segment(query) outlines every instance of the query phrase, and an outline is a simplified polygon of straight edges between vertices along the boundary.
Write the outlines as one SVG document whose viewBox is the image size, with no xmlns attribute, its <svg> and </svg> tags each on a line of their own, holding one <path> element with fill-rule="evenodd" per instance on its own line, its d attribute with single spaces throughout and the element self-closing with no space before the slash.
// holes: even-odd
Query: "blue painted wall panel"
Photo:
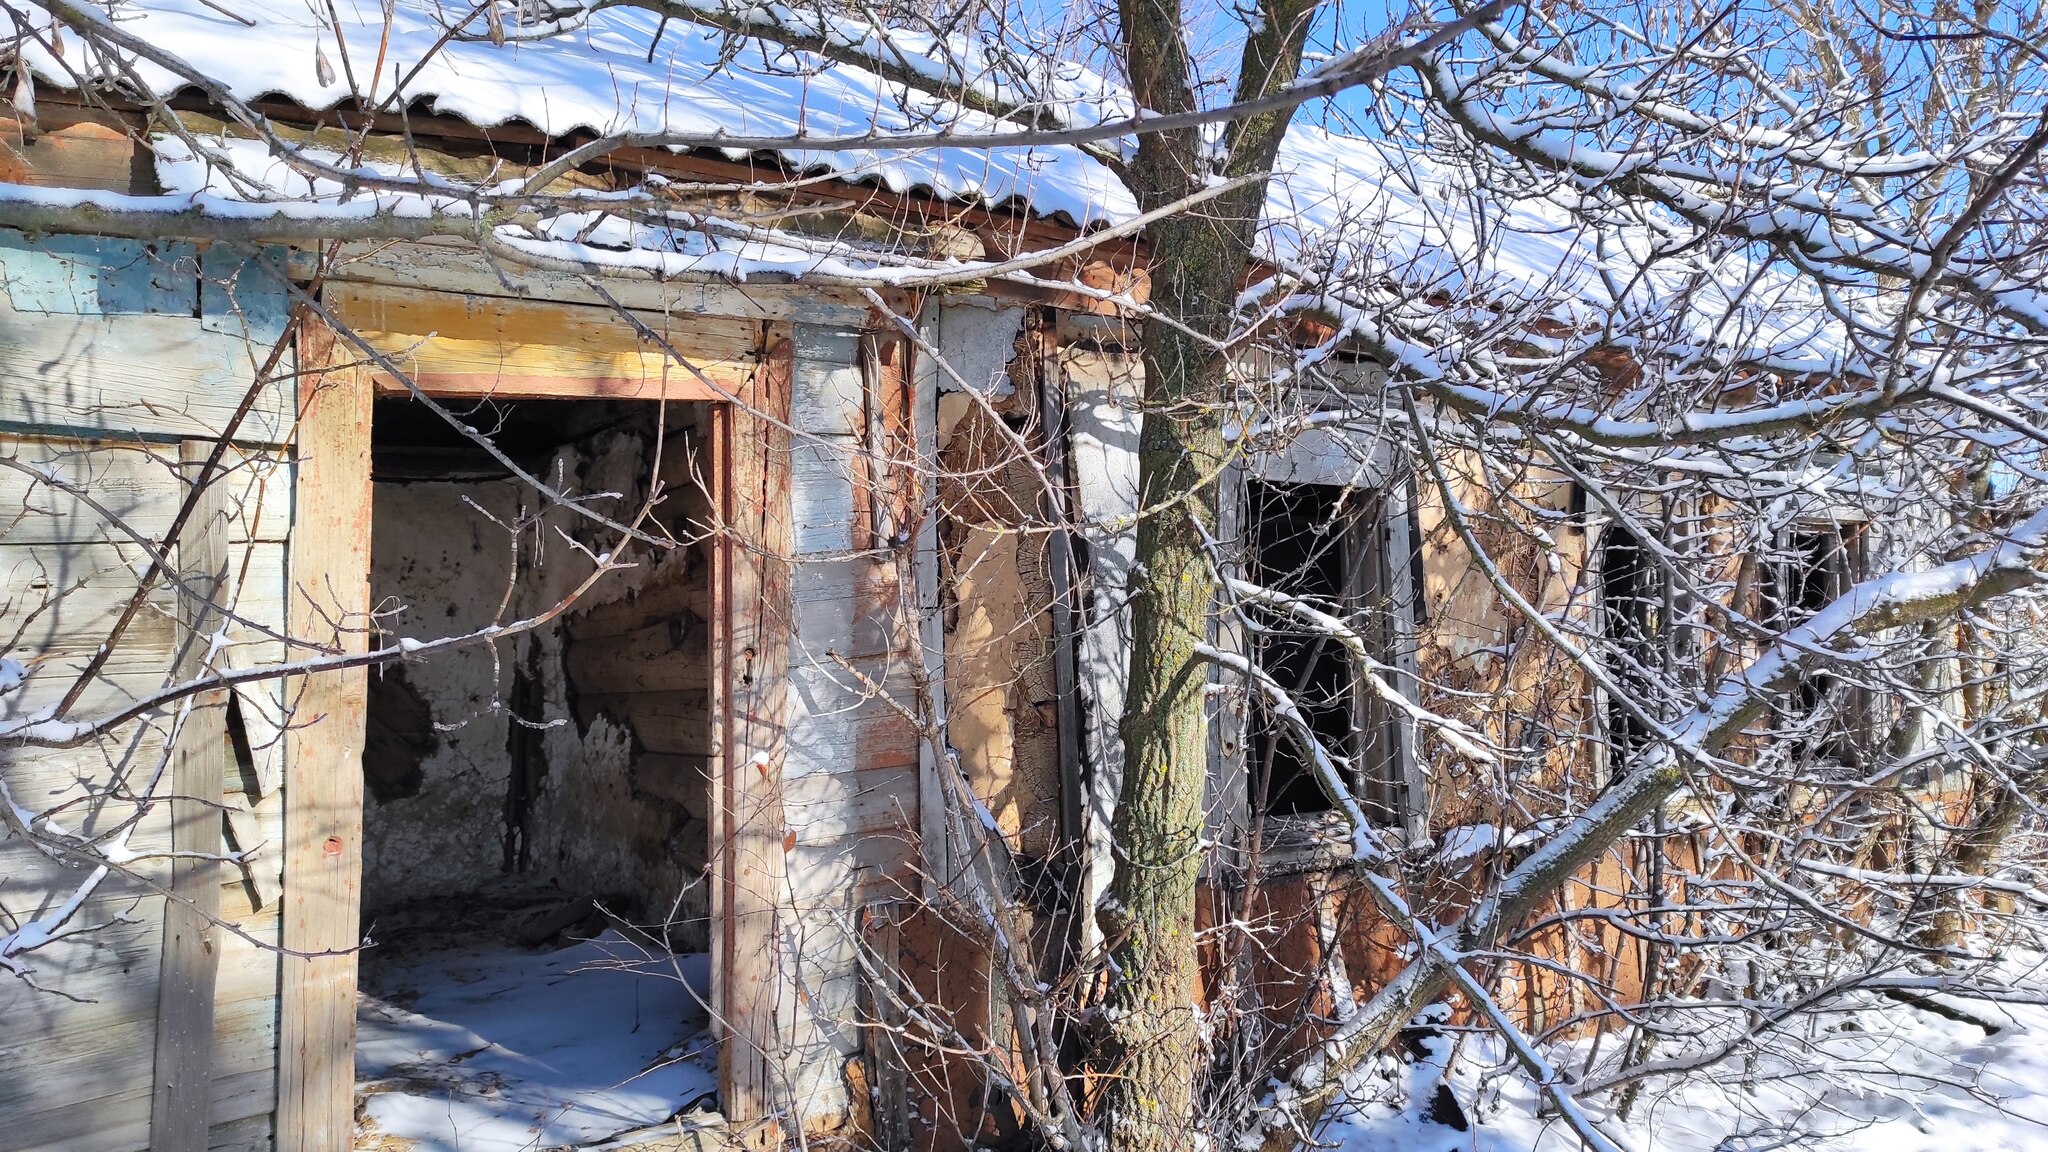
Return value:
<svg viewBox="0 0 2048 1152">
<path fill-rule="evenodd" d="M 148 243 L 124 239 L 57 234 L 31 238 L 17 231 L 0 229 L 0 278 L 16 311 L 69 315 L 145 314 L 191 316 L 197 315 L 199 258 L 193 245 L 181 243 Z"/>
<path fill-rule="evenodd" d="M 199 313 L 203 325 L 212 330 L 247 336 L 266 345 L 273 343 L 282 335 L 289 311 L 289 296 L 282 276 L 289 250 L 276 246 L 254 249 L 239 245 L 216 244 L 206 249 L 201 258 Z"/>
<path fill-rule="evenodd" d="M 197 313 L 200 260 L 195 246 L 183 243 L 156 243 L 122 248 L 103 241 L 98 282 L 100 314 L 146 314 L 191 316 Z"/>
</svg>

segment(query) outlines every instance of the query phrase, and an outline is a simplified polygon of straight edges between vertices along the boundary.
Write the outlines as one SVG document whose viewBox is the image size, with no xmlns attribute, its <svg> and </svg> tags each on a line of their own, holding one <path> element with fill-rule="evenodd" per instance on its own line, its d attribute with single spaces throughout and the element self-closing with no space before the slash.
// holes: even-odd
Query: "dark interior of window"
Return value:
<svg viewBox="0 0 2048 1152">
<path fill-rule="evenodd" d="M 1860 573 L 1861 525 L 1803 525 L 1784 532 L 1781 549 L 1769 566 L 1764 599 L 1765 620 L 1779 631 L 1803 624 L 1847 591 Z M 1855 764 L 1862 748 L 1865 694 L 1838 678 L 1818 671 L 1801 677 L 1784 703 L 1786 725 L 1807 727 L 1803 759 Z"/>
<path fill-rule="evenodd" d="M 1621 689 L 1638 702 L 1653 701 L 1658 669 L 1665 667 L 1666 623 L 1665 586 L 1660 570 L 1642 540 L 1618 526 L 1607 533 L 1602 544 L 1600 577 L 1603 630 L 1613 646 L 1613 676 Z M 1619 698 L 1608 701 L 1609 740 L 1613 755 L 1612 770 L 1619 772 L 1648 745 L 1650 734 L 1646 725 Z"/>
<path fill-rule="evenodd" d="M 1377 653 L 1388 651 L 1379 500 L 1366 490 L 1335 485 L 1287 484 L 1251 481 L 1247 493 L 1247 535 L 1251 548 L 1250 579 L 1264 587 L 1315 600 L 1322 609 L 1349 620 Z M 1320 632 L 1272 616 L 1270 629 L 1255 639 L 1255 654 L 1263 669 L 1291 694 L 1324 748 L 1351 764 L 1351 785 L 1376 819 L 1393 819 L 1398 796 L 1384 705 L 1358 685 L 1348 654 L 1339 642 Z M 1251 802 L 1255 809 L 1276 816 L 1324 812 L 1333 807 L 1309 760 L 1261 696 L 1256 693 L 1249 740 Z"/>
</svg>

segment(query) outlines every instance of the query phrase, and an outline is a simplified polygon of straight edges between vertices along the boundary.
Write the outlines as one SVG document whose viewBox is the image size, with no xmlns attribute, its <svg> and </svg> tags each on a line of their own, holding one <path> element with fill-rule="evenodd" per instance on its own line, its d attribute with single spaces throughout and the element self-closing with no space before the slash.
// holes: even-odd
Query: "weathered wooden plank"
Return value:
<svg viewBox="0 0 2048 1152">
<path fill-rule="evenodd" d="M 140 821 L 127 842 L 141 857 L 129 863 L 123 873 L 107 875 L 80 903 L 78 917 L 91 921 L 112 916 L 136 901 L 162 889 L 170 880 L 169 852 L 171 839 L 167 809 L 160 805 Z M 0 867 L 9 873 L 0 891 L 11 913 L 54 911 L 86 876 L 82 866 L 60 864 L 19 839 L 0 842 Z M 103 829 L 137 817 L 134 800 L 110 802 L 96 820 Z M 59 811 L 60 821 L 70 813 Z"/>
<path fill-rule="evenodd" d="M 1076 861 L 1086 861 L 1085 814 L 1087 775 L 1082 743 L 1083 708 L 1079 696 L 1075 627 L 1077 618 L 1075 555 L 1073 533 L 1065 525 L 1073 521 L 1068 447 L 1067 406 L 1056 335 L 1042 328 L 1032 329 L 1032 370 L 1039 402 L 1040 447 L 1047 487 L 1048 513 L 1062 525 L 1047 537 L 1045 558 L 1053 639 L 1053 666 L 1056 697 L 1060 808 L 1060 851 Z"/>
<path fill-rule="evenodd" d="M 945 626 L 940 580 L 939 520 L 933 499 L 940 458 L 938 403 L 942 374 L 932 355 L 919 348 L 909 366 L 912 385 L 910 425 L 919 491 L 910 504 L 917 517 L 912 568 L 917 634 L 913 660 L 920 665 L 928 694 L 926 705 L 937 716 L 949 715 L 945 676 Z M 920 859 L 926 897 L 936 897 L 958 871 L 946 833 L 945 782 L 940 773 L 950 771 L 931 741 L 918 738 Z M 938 347 L 943 309 L 929 309 L 921 321 L 923 344 Z"/>
<path fill-rule="evenodd" d="M 820 663 L 798 665 L 790 671 L 793 712 L 789 728 L 790 755 L 787 778 L 912 763 L 917 758 L 915 728 L 901 710 L 915 695 L 908 669 L 885 660 L 854 661 L 866 682 L 842 667 Z"/>
<path fill-rule="evenodd" d="M 151 1135 L 152 1152 L 203 1152 L 207 1145 L 213 1057 L 212 1047 L 219 946 L 216 925 L 221 897 L 219 867 L 213 856 L 223 848 L 219 808 L 223 778 L 234 757 L 227 726 L 228 692 L 216 689 L 191 698 L 176 732 L 171 761 L 172 871 L 160 963 Z M 184 587 L 179 616 L 186 637 L 176 663 L 176 678 L 189 681 L 209 673 L 212 654 L 204 639 L 218 629 L 223 615 L 215 604 L 230 582 L 226 490 L 209 484 L 201 489 L 176 546 L 175 559 Z M 196 484 L 212 452 L 208 441 L 181 443 L 181 463 Z"/>
<path fill-rule="evenodd" d="M 151 775 L 166 764 L 163 760 L 168 721 L 135 721 L 96 741 L 70 748 L 0 750 L 0 770 L 17 802 L 33 810 L 68 806 L 61 820 L 68 830 L 89 836 L 112 830 L 95 811 L 94 798 L 114 794 L 131 796 L 141 791 Z M 0 840 L 0 856 L 16 846 L 26 849 L 19 841 Z M 132 801 L 116 801 L 123 811 L 132 814 Z M 120 819 L 119 813 L 111 813 L 106 819 Z"/>
<path fill-rule="evenodd" d="M 59 549 L 21 549 L 0 545 L 0 587 L 8 599 L 0 604 L 0 620 L 13 620 L 17 629 L 16 647 L 38 665 L 90 657 L 104 641 L 110 628 L 135 591 L 140 561 L 131 567 L 121 563 L 120 550 L 104 545 L 75 545 Z M 229 651 L 280 644 L 284 547 L 280 544 L 230 546 L 229 571 L 243 579 L 227 593 Z M 127 668 L 168 673 L 186 631 L 173 616 L 181 598 L 168 580 L 150 593 L 148 604 L 122 636 L 116 654 Z"/>
<path fill-rule="evenodd" d="M 359 669 L 308 677 L 297 691 L 299 722 L 288 735 L 284 852 L 283 959 L 277 1135 L 280 1152 L 326 1152 L 348 1146 L 353 1132 L 353 1045 L 361 873 L 363 781 L 359 760 L 365 731 L 367 676 Z M 333 333 L 306 327 L 299 337 L 301 412 L 296 436 L 298 517 L 292 536 L 291 632 L 307 644 L 293 653 L 311 655 L 313 643 L 349 651 L 363 651 L 367 637 L 361 629 L 369 607 L 370 475 L 369 436 L 372 392 L 366 375 L 354 369 L 319 370 L 334 361 Z"/>
<path fill-rule="evenodd" d="M 991 307 L 964 301 L 947 301 L 930 310 L 926 336 L 943 365 L 926 356 L 919 367 L 933 377 L 938 391 L 955 391 L 965 386 L 997 400 L 1014 392 L 1006 372 L 1017 350 L 1017 337 L 1026 320 L 1025 309 L 1014 307 Z"/>
<path fill-rule="evenodd" d="M 215 1025 L 215 1076 L 211 1112 L 211 1143 L 221 1143 L 221 1126 L 252 1118 L 261 1118 L 266 1151 L 278 1094 L 278 1001 L 281 958 L 275 948 L 262 946 L 280 941 L 281 922 L 275 903 L 261 911 L 249 909 L 235 888 L 224 889 L 230 904 L 246 910 L 239 923 L 259 944 L 231 935 L 223 946 L 220 1006 Z"/>
<path fill-rule="evenodd" d="M 77 543 L 57 548 L 0 543 L 0 623 L 20 646 L 97 644 L 133 595 L 148 558 L 140 549 L 105 543 Z M 228 624 L 231 640 L 277 641 L 263 635 L 262 628 L 281 635 L 284 617 L 283 588 L 287 551 L 281 541 L 230 545 L 230 570 L 235 578 Z M 150 591 L 148 613 L 162 619 L 175 619 L 177 593 L 174 582 L 161 579 Z"/>
<path fill-rule="evenodd" d="M 278 1093 L 277 1066 L 277 1006 L 275 998 L 223 1007 L 214 1045 L 220 1056 L 217 1061 L 210 1116 L 212 1126 L 261 1117 L 266 1136 L 274 1122 Z M 217 1141 L 219 1136 L 210 1134 L 209 1143 Z"/>
<path fill-rule="evenodd" d="M 862 919 L 864 943 L 872 962 L 873 976 L 867 985 L 862 1020 L 872 1026 L 864 1030 L 866 1060 L 874 1086 L 873 1129 L 869 1134 L 875 1147 L 893 1149 L 910 1147 L 912 1138 L 908 1055 L 900 1042 L 909 1024 L 904 985 L 898 970 L 902 953 L 900 909 L 894 904 L 876 904 L 863 909 Z"/>
<path fill-rule="evenodd" d="M 281 247 L 254 248 L 235 244 L 212 244 L 200 253 L 198 312 L 202 327 L 250 339 L 268 348 L 283 336 L 289 313 L 288 287 L 285 281 L 289 252 Z"/>
<path fill-rule="evenodd" d="M 856 1023 L 862 989 L 856 939 L 848 929 L 857 923 L 859 904 L 851 888 L 841 888 L 833 904 L 837 916 L 816 915 L 800 918 L 791 931 L 803 942 L 791 955 L 791 979 L 796 995 L 784 1058 L 790 1098 L 796 1103 L 796 1119 L 807 1134 L 820 1134 L 841 1128 L 850 1111 L 843 1069 L 847 1060 L 861 1052 L 861 1039 Z"/>
<path fill-rule="evenodd" d="M 1379 488 L 1387 482 L 1394 461 L 1393 447 L 1382 437 L 1364 436 L 1314 425 L 1292 433 L 1278 449 L 1260 452 L 1246 460 L 1248 474 L 1261 480 L 1276 483 L 1306 483 L 1348 486 L 1362 488 Z"/>
<path fill-rule="evenodd" d="M 862 592 L 848 593 L 844 585 L 829 586 L 814 596 L 799 596 L 795 605 L 795 632 L 803 645 L 821 658 L 830 653 L 844 659 L 860 660 L 904 652 L 912 646 L 905 608 Z M 805 581 L 819 565 L 807 564 L 799 569 L 799 579 Z M 874 568 L 873 560 L 859 559 L 848 562 Z"/>
<path fill-rule="evenodd" d="M 240 1119 L 216 1123 L 209 1135 L 209 1152 L 269 1152 L 274 1142 L 273 1122 L 268 1109 L 261 1113 Z"/>
<path fill-rule="evenodd" d="M 330 280 L 411 288 L 427 287 L 476 296 L 500 297 L 610 307 L 579 275 L 515 267 L 488 261 L 473 244 L 423 241 L 395 244 L 382 242 L 344 244 L 336 261 L 326 270 Z M 869 308 L 857 290 L 804 285 L 734 285 L 723 282 L 648 282 L 623 280 L 605 284 L 606 291 L 627 308 L 685 319 L 693 314 L 763 321 L 796 321 L 821 324 L 857 322 Z M 297 272 L 303 279 L 314 270 L 308 258 Z"/>
<path fill-rule="evenodd" d="M 14 229 L 0 229 L 0 280 L 13 307 L 21 312 L 75 315 L 149 314 L 188 317 L 197 315 L 199 256 L 193 245 L 181 242 L 155 243 L 120 238 L 57 234 L 31 238 Z"/>
<path fill-rule="evenodd" d="M 170 528 L 186 490 L 173 452 L 148 444 L 0 436 L 0 457 L 37 471 L 35 477 L 9 465 L 0 465 L 0 539 L 6 546 L 109 542 L 133 546 L 136 535 L 158 544 Z M 291 514 L 289 464 L 276 454 L 232 451 L 213 481 L 229 511 L 229 541 L 285 540 Z M 70 490 L 82 490 L 90 499 L 81 499 Z"/>
<path fill-rule="evenodd" d="M 893 834 L 902 840 L 918 826 L 917 765 L 909 763 L 852 771 L 822 772 L 785 779 L 783 789 L 785 819 L 800 845 L 867 833 Z"/>
<path fill-rule="evenodd" d="M 60 700 L 74 678 L 88 668 L 132 594 L 141 562 L 126 562 L 123 550 L 113 545 L 76 545 L 63 548 L 16 548 L 0 544 L 0 626 L 13 625 L 11 656 L 29 667 L 21 686 L 0 699 L 0 717 L 11 718 L 30 714 Z M 169 684 L 177 653 L 188 633 L 173 616 L 179 598 L 167 584 L 152 591 L 149 607 L 135 617 L 72 712 L 73 719 L 93 717 L 144 698 Z M 228 663 L 246 667 L 278 644 L 264 637 L 261 629 L 281 630 L 284 546 L 266 543 L 230 547 L 229 569 L 239 585 L 230 591 Z"/>
<path fill-rule="evenodd" d="M 684 359 L 678 364 L 665 349 L 642 341 L 637 331 L 609 309 L 404 290 L 375 285 L 340 284 L 330 287 L 327 302 L 337 318 L 413 377 L 414 382 L 434 395 L 451 397 L 667 399 L 673 401 L 721 401 L 743 389 L 759 357 L 760 326 L 755 322 L 706 317 L 639 317 Z M 373 371 L 380 392 L 409 395 L 402 382 L 381 371 Z"/>
<path fill-rule="evenodd" d="M 84 1108 L 11 1117 L 10 1135 L 18 1134 L 24 1143 L 7 1145 L 10 1152 L 74 1152 L 85 1147 L 97 1152 L 151 1152 L 146 1109 L 140 1123 L 132 1119 L 135 1103 L 148 1104 L 147 1088 L 138 1088 L 89 1101 Z M 256 1069 L 224 1078 L 220 1085 L 223 1097 L 235 1111 L 263 1108 L 275 1076 L 270 1070 Z M 110 1115 L 123 1118 L 116 1124 L 94 1121 Z M 260 1117 L 268 1112 L 251 1112 Z"/>
<path fill-rule="evenodd" d="M 0 1079 L 0 1113 L 11 1115 L 41 1101 L 55 1107 L 53 1089 L 77 1082 L 83 1068 L 109 1062 L 111 1054 L 137 1062 L 132 1085 L 149 1094 L 157 995 L 158 956 L 162 945 L 161 894 L 94 909 L 82 922 L 104 927 L 88 935 L 46 946 L 29 956 L 39 980 L 60 996 L 12 980 L 0 993 L 11 1026 L 0 1036 L 0 1066 L 52 1068 L 56 1074 Z M 232 890 L 222 891 L 222 921 L 253 937 L 256 944 L 235 933 L 223 933 L 216 986 L 219 1009 L 246 1003 L 275 1003 L 277 923 L 275 913 L 256 913 Z M 223 1059 L 238 1059 L 242 1053 L 219 1049 Z M 79 1068 L 58 1067 L 73 1060 Z M 125 911 L 130 919 L 113 918 Z"/>
<path fill-rule="evenodd" d="M 856 498 L 859 442 L 850 436 L 823 436 L 799 440 L 793 447 L 792 486 L 797 528 L 792 544 L 799 556 L 842 553 L 867 545 L 859 530 L 868 522 Z"/>
<path fill-rule="evenodd" d="M 66 828 L 101 835 L 126 827 L 124 845 L 134 856 L 117 872 L 111 872 L 78 902 L 78 917 L 95 924 L 133 909 L 139 901 L 159 895 L 172 883 L 172 832 L 168 804 L 158 803 L 139 811 L 131 794 L 114 794 L 97 806 L 38 807 L 53 810 Z M 83 860 L 54 859 L 21 839 L 0 840 L 0 902 L 17 914 L 35 915 L 51 911 L 71 897 L 89 871 Z M 267 844 L 257 864 L 274 874 L 279 866 L 276 844 L 281 836 L 280 804 L 271 804 L 258 816 L 260 839 Z M 232 907 L 250 906 L 252 895 L 236 870 L 221 874 L 222 901 Z M 267 900 L 257 908 L 274 907 Z"/>
<path fill-rule="evenodd" d="M 167 626 L 146 621 L 134 629 L 152 650 L 145 653 L 117 647 L 88 683 L 65 718 L 75 721 L 112 721 L 117 710 L 139 707 L 162 691 L 168 675 L 168 663 L 163 654 L 171 642 Z M 87 657 L 67 643 L 68 651 L 54 652 L 23 646 L 15 650 L 33 659 L 19 687 L 0 699 L 0 719 L 16 719 L 44 713 L 62 700 L 68 687 L 86 671 Z M 161 707 L 143 707 L 143 715 L 160 715 Z"/>
<path fill-rule="evenodd" d="M 806 912 L 828 907 L 845 911 L 876 898 L 899 898 L 911 894 L 918 881 L 908 873 L 917 858 L 917 837 L 908 830 L 900 834 L 866 833 L 795 844 L 787 856 L 787 895 L 793 909 Z"/>
<path fill-rule="evenodd" d="M 229 846 L 238 856 L 237 872 L 248 887 L 248 898 L 259 908 L 273 908 L 282 891 L 282 858 L 281 845 L 283 804 L 273 797 L 253 805 L 246 796 L 228 795 L 223 813 Z"/>
<path fill-rule="evenodd" d="M 109 916 L 82 912 L 76 924 L 97 928 L 90 934 L 51 943 L 23 957 L 41 989 L 12 978 L 0 987 L 0 1007 L 9 1023 L 0 1036 L 0 1065 L 15 1073 L 0 1079 L 0 1113 L 10 1121 L 0 1138 L 10 1150 L 30 1141 L 17 1121 L 31 1113 L 76 1110 L 75 1129 L 84 1134 L 138 1120 L 146 1130 L 149 1114 L 147 1092 L 152 1066 L 161 896 L 130 902 L 132 920 L 109 922 Z M 75 1083 L 78 1070 L 65 1062 L 81 1051 L 94 1058 L 90 1066 L 115 1066 L 111 1073 L 145 1089 L 139 1104 L 126 1109 L 90 1110 L 77 1107 L 91 1096 L 80 1094 Z"/>
<path fill-rule="evenodd" d="M 781 961 L 779 931 L 785 830 L 780 791 L 785 762 L 789 701 L 787 633 L 790 590 L 791 507 L 789 414 L 793 347 L 788 331 L 771 328 L 769 347 L 741 402 L 724 406 L 726 426 L 721 435 L 726 455 L 721 515 L 730 532 L 720 543 L 729 620 L 721 769 L 715 778 L 718 840 L 713 842 L 722 915 L 713 932 L 720 954 L 721 1006 L 726 1026 L 719 1065 L 721 1104 L 743 1139 L 762 1147 L 779 1142 L 778 1104 L 783 1098 L 775 1079 L 784 1038 L 781 1015 L 793 1002 Z"/>
<path fill-rule="evenodd" d="M 860 364 L 860 328 L 798 324 L 793 328 L 794 358 L 792 389 L 792 423 L 806 433 L 859 439 L 865 430 L 865 389 Z"/>
<path fill-rule="evenodd" d="M 157 1152 L 165 1146 L 151 1132 L 150 1051 L 112 1045 L 74 1050 L 46 1059 L 31 1055 L 39 1076 L 61 1082 L 69 1105 L 30 1098 L 9 1101 L 9 1130 L 0 1139 L 9 1150 L 66 1132 L 81 1138 L 72 1147 L 107 1148 L 123 1146 Z M 218 1050 L 222 1060 L 199 1085 L 201 1114 L 211 1123 L 272 1111 L 264 1086 L 248 1077 L 274 1078 L 275 1000 L 263 998 L 224 1003 L 207 1034 L 208 1046 Z M 90 1114 L 97 1111 L 119 1117 L 114 1123 L 94 1125 Z M 135 1134 L 125 1140 L 113 1135 L 125 1128 Z"/>
<path fill-rule="evenodd" d="M 256 386 L 257 370 L 267 352 L 236 336 L 204 329 L 195 318 L 154 315 L 50 315 L 24 312 L 0 303 L 0 376 L 9 382 L 0 392 L 0 426 L 58 435 L 96 432 L 122 439 L 153 437 L 165 439 L 216 437 L 230 426 L 247 395 L 256 395 L 246 417 L 236 425 L 236 442 L 277 445 L 289 437 L 294 404 L 288 383 L 274 380 Z"/>
<path fill-rule="evenodd" d="M 144 114 L 58 104 L 40 99 L 32 127 L 11 116 L 0 117 L 0 181 L 33 186 L 72 189 L 97 189 L 142 195 L 159 194 L 153 154 L 141 142 L 148 130 Z"/>
<path fill-rule="evenodd" d="M 712 676 L 709 702 L 712 727 L 706 767 L 707 800 L 705 854 L 707 893 L 710 1019 L 715 1022 L 728 1019 L 727 1001 L 730 994 L 734 887 L 727 882 L 731 871 L 727 852 L 732 833 L 730 784 L 733 761 L 732 689 L 733 633 L 738 620 L 731 604 L 733 543 L 723 534 L 710 538 L 705 549 L 710 598 L 710 655 Z M 734 505 L 731 438 L 736 426 L 729 404 L 711 408 L 706 425 L 710 514 L 717 519 L 727 516 Z M 718 1033 L 721 1063 L 733 1040 L 730 1028 Z M 722 1091 L 731 1079 L 721 1070 L 718 1083 Z"/>
<path fill-rule="evenodd" d="M 103 634 L 134 594 L 140 567 L 148 563 L 141 549 L 110 544 L 76 544 L 62 549 L 0 543 L 0 625 L 18 650 L 41 652 L 44 646 L 64 639 Z M 173 590 L 161 582 L 150 594 L 149 612 L 159 616 L 174 612 Z"/>
<path fill-rule="evenodd" d="M 104 666 L 87 685 L 68 715 L 73 720 L 110 721 L 116 714 L 144 704 L 166 686 L 168 662 L 156 651 L 141 653 L 117 647 Z M 0 719 L 17 719 L 46 709 L 61 699 L 67 687 L 84 666 L 85 657 L 73 655 L 60 658 L 46 658 L 32 668 L 20 687 L 0 700 Z M 169 640 L 158 631 L 153 648 L 168 647 Z M 144 708 L 146 715 L 162 715 L 164 708 Z"/>
<path fill-rule="evenodd" d="M 11 1025 L 0 1033 L 0 1066 L 34 1073 L 0 1077 L 0 1115 L 6 1115 L 0 1146 L 12 1150 L 25 1148 L 139 1150 L 150 1146 L 157 960 L 162 938 L 162 897 L 124 904 L 130 918 L 36 954 L 40 977 L 83 1002 L 66 999 L 12 980 L 0 988 L 0 1010 Z M 215 1050 L 221 1054 L 212 1078 L 212 1115 L 217 1119 L 256 1114 L 266 1092 L 274 1092 L 276 917 L 250 918 L 230 901 L 223 912 L 268 948 L 225 935 L 219 970 L 219 1007 L 214 1023 Z"/>
</svg>

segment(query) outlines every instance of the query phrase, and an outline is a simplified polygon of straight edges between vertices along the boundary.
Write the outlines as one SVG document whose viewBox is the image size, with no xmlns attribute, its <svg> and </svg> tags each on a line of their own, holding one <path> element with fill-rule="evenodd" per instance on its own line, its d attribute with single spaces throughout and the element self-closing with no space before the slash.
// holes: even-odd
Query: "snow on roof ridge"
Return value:
<svg viewBox="0 0 2048 1152">
<path fill-rule="evenodd" d="M 576 31 L 495 45 L 484 39 L 441 43 L 446 32 L 436 0 L 392 0 L 386 74 L 411 72 L 406 97 L 484 129 L 522 121 L 549 136 L 617 132 L 839 137 L 951 127 L 980 134 L 1007 127 L 984 113 L 902 90 L 869 71 L 748 39 L 728 58 L 724 33 L 624 7 L 598 10 Z M 1650 232 L 1592 234 L 1553 200 L 1473 195 L 1471 172 L 1407 149 L 1299 123 L 1283 145 L 1267 200 L 1265 255 L 1283 264 L 1309 256 L 1376 265 L 1375 274 L 1425 291 L 1535 301 L 1566 320 L 1595 322 L 1615 305 L 1610 284 L 1629 281 L 1650 241 Z M 311 0 L 121 0 L 115 26 L 169 52 L 243 101 L 278 95 L 310 109 L 327 109 L 354 97 L 348 77 L 359 76 L 384 36 L 384 7 L 375 0 L 334 0 L 339 27 Z M 1074 146 L 893 149 L 879 146 L 835 151 L 782 150 L 792 169 L 990 205 L 1017 203 L 1084 228 L 1130 220 L 1139 209 L 1113 172 Z M 1778 323 L 1769 315 L 1783 293 L 1763 293 L 1740 304 L 1753 343 L 1828 362 L 1836 345 L 1810 319 Z M 1653 312 L 1683 297 L 1681 326 L 1707 333 L 1732 304 L 1673 290 L 1677 271 L 1627 292 L 1624 306 Z M 1071 121 L 1127 113 L 1120 88 L 1076 64 L 1059 81 Z M 69 85 L 85 52 L 67 52 L 68 64 L 31 47 L 23 55 L 44 83 Z M 154 64 L 137 64 L 134 72 L 161 97 L 188 86 L 186 79 Z M 1724 278 L 1739 284 L 1743 261 L 1735 260 Z"/>
</svg>

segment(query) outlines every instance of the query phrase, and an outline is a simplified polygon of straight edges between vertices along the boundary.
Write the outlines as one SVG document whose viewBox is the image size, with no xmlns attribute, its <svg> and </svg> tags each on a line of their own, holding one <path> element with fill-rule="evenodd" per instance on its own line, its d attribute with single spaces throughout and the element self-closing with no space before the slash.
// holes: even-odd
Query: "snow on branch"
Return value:
<svg viewBox="0 0 2048 1152">
<path fill-rule="evenodd" d="M 2004 595 L 2048 582 L 2039 566 L 2048 542 L 2048 509 L 2039 510 L 1993 546 L 1967 557 L 1921 572 L 1895 571 L 1857 584 L 1740 669 L 1719 681 L 1706 703 L 1670 726 L 1669 732 L 1592 803 L 1512 868 L 1491 897 L 1458 925 L 1455 945 L 1446 952 L 1431 951 L 1411 962 L 1330 1036 L 1268 1101 L 1266 1150 L 1287 1148 L 1327 1105 L 1344 1071 L 1377 1050 L 1453 981 L 1451 958 L 1487 950 L 1498 937 L 1516 927 L 1567 878 L 1613 844 L 1686 785 L 1688 768 L 1695 760 L 1705 764 L 1764 710 L 1772 693 L 1830 652 L 1829 645 L 1928 620 L 1948 618 Z"/>
</svg>

